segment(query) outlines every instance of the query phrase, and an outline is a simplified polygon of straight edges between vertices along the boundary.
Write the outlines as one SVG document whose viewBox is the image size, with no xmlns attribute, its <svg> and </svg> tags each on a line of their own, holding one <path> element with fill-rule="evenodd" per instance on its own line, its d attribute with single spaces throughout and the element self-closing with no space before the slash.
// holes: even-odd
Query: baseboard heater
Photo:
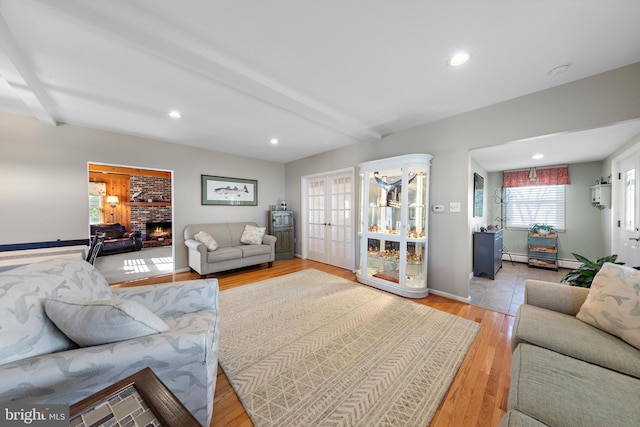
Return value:
<svg viewBox="0 0 640 427">
<path fill-rule="evenodd" d="M 89 239 L 76 239 L 74 240 L 61 240 L 46 242 L 37 242 L 14 244 L 8 244 L 0 245 L 0 272 L 5 271 L 25 265 L 53 258 L 62 257 L 83 258 L 89 243 Z"/>
<path fill-rule="evenodd" d="M 518 254 L 512 253 L 510 254 L 504 253 L 502 257 L 503 262 L 507 261 L 507 262 L 511 261 L 515 262 L 528 263 L 528 255 L 524 254 Z M 570 269 L 577 268 L 581 263 L 575 260 L 562 259 L 558 259 L 558 266 L 562 268 L 566 268 Z"/>
</svg>

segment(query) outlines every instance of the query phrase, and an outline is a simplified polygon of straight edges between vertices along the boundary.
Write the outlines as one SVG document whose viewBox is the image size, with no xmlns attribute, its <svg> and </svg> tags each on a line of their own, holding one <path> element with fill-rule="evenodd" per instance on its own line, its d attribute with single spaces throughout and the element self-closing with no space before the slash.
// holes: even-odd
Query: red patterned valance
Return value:
<svg viewBox="0 0 640 427">
<path fill-rule="evenodd" d="M 503 172 L 503 188 L 527 186 L 550 185 L 564 185 L 569 184 L 568 167 L 563 165 L 562 167 L 542 168 L 533 168 L 525 170 L 513 171 L 507 171 Z"/>
</svg>

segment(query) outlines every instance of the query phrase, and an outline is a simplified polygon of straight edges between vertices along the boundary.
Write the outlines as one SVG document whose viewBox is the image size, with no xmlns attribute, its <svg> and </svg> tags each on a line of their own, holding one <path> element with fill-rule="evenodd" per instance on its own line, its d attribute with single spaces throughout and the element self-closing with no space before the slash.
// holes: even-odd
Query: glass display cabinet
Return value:
<svg viewBox="0 0 640 427">
<path fill-rule="evenodd" d="M 431 154 L 411 154 L 368 162 L 360 164 L 361 191 L 360 210 L 360 267 L 357 274 L 358 282 L 407 297 L 422 298 L 428 295 L 427 276 L 429 181 Z"/>
</svg>

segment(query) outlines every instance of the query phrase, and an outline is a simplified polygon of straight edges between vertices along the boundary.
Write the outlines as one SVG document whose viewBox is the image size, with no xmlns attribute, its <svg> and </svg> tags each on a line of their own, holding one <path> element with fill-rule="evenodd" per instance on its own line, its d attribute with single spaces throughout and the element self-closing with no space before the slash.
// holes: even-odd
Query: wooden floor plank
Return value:
<svg viewBox="0 0 640 427">
<path fill-rule="evenodd" d="M 477 336 L 432 421 L 431 427 L 442 427 L 446 426 L 461 427 L 475 426 L 488 427 L 497 426 L 506 409 L 510 376 L 511 360 L 510 340 L 513 317 L 505 314 L 430 294 L 427 298 L 413 300 L 419 303 L 480 323 L 481 328 Z M 307 260 L 295 259 L 290 261 L 275 261 L 272 268 L 262 266 L 209 275 L 206 278 L 218 278 L 220 291 L 291 273 L 308 268 L 314 268 L 356 282 L 356 273 L 341 268 Z M 218 369 L 213 415 L 211 427 L 250 427 L 252 423 L 223 371 Z M 196 273 L 179 273 L 115 285 L 123 287 L 199 279 Z"/>
</svg>

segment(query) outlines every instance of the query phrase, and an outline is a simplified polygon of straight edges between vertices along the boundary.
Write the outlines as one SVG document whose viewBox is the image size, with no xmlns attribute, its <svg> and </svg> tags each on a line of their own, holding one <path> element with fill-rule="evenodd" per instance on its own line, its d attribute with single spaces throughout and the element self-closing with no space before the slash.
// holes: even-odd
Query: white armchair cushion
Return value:
<svg viewBox="0 0 640 427">
<path fill-rule="evenodd" d="M 599 272 L 595 276 L 586 300 L 575 317 L 595 327 L 618 337 L 640 350 L 640 271 L 630 267 L 609 263 L 605 263 Z"/>
<path fill-rule="evenodd" d="M 246 224 L 240 240 L 244 244 L 252 244 L 257 245 L 262 244 L 263 238 L 266 231 L 266 227 L 258 227 L 248 224 Z"/>
<path fill-rule="evenodd" d="M 112 294 L 107 282 L 95 268 L 82 259 L 56 258 L 18 268 L 0 274 L 0 365 L 24 358 L 68 349 L 76 347 L 49 319 L 45 314 L 44 299 L 50 297 L 72 297 L 82 299 L 109 299 Z"/>
<path fill-rule="evenodd" d="M 142 305 L 130 300 L 105 299 L 100 300 L 58 299 L 49 298 L 45 302 L 46 313 L 64 334 L 76 343 L 83 347 L 116 342 L 168 331 L 169 329 L 166 323 Z"/>
<path fill-rule="evenodd" d="M 209 234 L 205 232 L 201 231 L 194 235 L 194 239 L 202 243 L 206 246 L 208 251 L 215 251 L 219 246 L 216 240 Z"/>
</svg>

